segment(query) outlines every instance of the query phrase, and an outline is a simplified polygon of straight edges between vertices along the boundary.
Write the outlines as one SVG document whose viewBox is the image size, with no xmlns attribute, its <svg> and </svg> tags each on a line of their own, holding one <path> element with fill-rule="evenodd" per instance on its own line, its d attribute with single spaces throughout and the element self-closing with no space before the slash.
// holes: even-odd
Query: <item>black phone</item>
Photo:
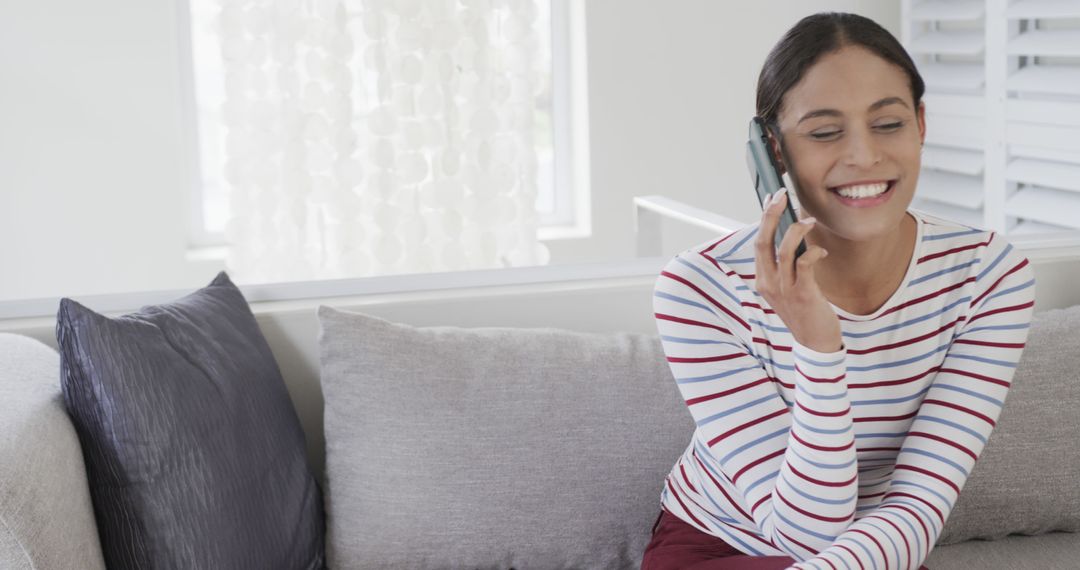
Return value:
<svg viewBox="0 0 1080 570">
<path fill-rule="evenodd" d="M 764 199 L 785 186 L 780 170 L 771 151 L 768 139 L 769 129 L 760 117 L 756 116 L 750 122 L 746 156 L 748 166 L 760 204 L 764 210 Z M 798 221 L 792 202 L 794 188 L 787 190 L 788 197 L 784 212 L 781 214 L 774 238 L 775 247 L 779 247 L 786 232 L 790 226 Z M 806 252 L 805 240 L 800 240 L 795 253 L 796 260 Z M 781 154 L 786 164 L 791 164 L 781 144 Z M 795 185 L 794 176 L 792 176 L 792 185 Z"/>
</svg>

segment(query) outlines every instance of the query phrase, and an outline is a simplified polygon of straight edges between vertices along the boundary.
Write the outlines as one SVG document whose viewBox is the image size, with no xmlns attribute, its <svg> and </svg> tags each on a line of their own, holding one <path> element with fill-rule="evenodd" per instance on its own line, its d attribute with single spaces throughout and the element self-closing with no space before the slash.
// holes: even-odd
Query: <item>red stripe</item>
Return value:
<svg viewBox="0 0 1080 570">
<path fill-rule="evenodd" d="M 706 254 L 721 243 L 725 241 L 731 237 L 737 234 L 740 230 L 736 230 L 731 232 L 717 241 L 705 249 L 700 251 L 701 254 Z"/>
<path fill-rule="evenodd" d="M 712 447 L 718 442 L 738 432 L 768 420 L 781 415 L 787 414 L 789 410 L 785 407 L 775 412 L 774 412 L 738 426 L 726 432 L 720 434 L 708 442 L 708 446 Z"/>
<path fill-rule="evenodd" d="M 698 493 L 697 489 L 694 486 L 689 480 L 684 467 L 680 461 L 679 467 L 684 480 L 689 488 L 695 493 Z"/>
<path fill-rule="evenodd" d="M 842 374 L 834 378 L 821 378 L 813 377 L 808 375 L 800 369 L 797 363 L 794 365 L 796 371 L 805 378 L 813 382 L 820 383 L 835 383 L 840 381 L 845 378 L 846 374 Z"/>
<path fill-rule="evenodd" d="M 934 399 L 924 399 L 923 406 L 927 404 L 934 404 L 965 412 L 986 422 L 992 426 L 996 426 L 994 420 L 987 416 L 972 409 L 942 400 Z"/>
<path fill-rule="evenodd" d="M 865 570 L 865 567 L 861 561 L 855 553 L 851 549 L 844 545 L 840 544 L 836 544 L 837 547 L 843 549 L 849 553 L 855 559 L 859 566 L 860 570 Z"/>
<path fill-rule="evenodd" d="M 655 318 L 662 320 L 666 320 L 678 323 L 704 327 L 714 329 L 725 333 L 731 335 L 732 333 L 729 329 L 712 324 L 660 313 L 654 313 Z"/>
<path fill-rule="evenodd" d="M 892 508 L 900 509 L 912 515 L 922 528 L 923 532 L 924 532 L 925 544 L 929 545 L 931 543 L 929 531 L 919 513 L 918 513 L 906 505 L 899 503 L 894 503 L 886 504 L 883 502 L 880 506 L 881 509 Z"/>
<path fill-rule="evenodd" d="M 908 437 L 916 436 L 934 440 L 951 446 L 970 456 L 973 461 L 977 461 L 978 458 L 976 454 L 966 447 L 960 444 L 943 437 L 937 435 L 924 432 L 914 431 L 909 431 Z"/>
<path fill-rule="evenodd" d="M 742 353 L 735 353 L 726 355 L 703 357 L 667 357 L 668 362 L 679 363 L 693 363 L 716 362 L 734 359 L 748 355 L 744 352 Z"/>
<path fill-rule="evenodd" d="M 896 491 L 886 493 L 886 498 L 892 496 L 902 496 L 912 498 L 925 504 L 933 510 L 938 517 L 942 525 L 944 525 L 944 520 L 943 515 L 938 508 L 925 499 L 916 495 Z"/>
<path fill-rule="evenodd" d="M 941 366 L 934 366 L 923 372 L 913 376 L 894 380 L 888 380 L 875 382 L 859 383 L 848 383 L 848 389 L 860 389 L 884 386 L 898 385 L 916 381 L 926 376 L 939 370 Z"/>
<path fill-rule="evenodd" d="M 950 373 L 968 377 L 1007 387 L 1011 386 L 1011 383 L 1006 381 L 960 369 L 946 368 L 941 368 L 939 372 L 942 373 Z"/>
<path fill-rule="evenodd" d="M 847 354 L 866 354 L 883 350 L 887 350 L 906 346 L 937 336 L 944 331 L 954 326 L 965 319 L 961 318 L 942 326 L 938 329 L 919 336 L 904 340 L 899 342 L 871 347 L 866 349 L 849 349 Z"/>
<path fill-rule="evenodd" d="M 849 515 L 842 517 L 826 517 L 800 508 L 786 499 L 780 492 L 779 486 L 774 489 L 774 495 L 794 510 L 806 516 L 820 521 L 840 523 L 846 522 L 854 519 L 854 511 Z M 810 550 L 813 551 L 816 555 L 816 551 Z"/>
<path fill-rule="evenodd" d="M 848 480 L 835 482 L 826 481 L 813 478 L 795 469 L 792 465 L 788 464 L 789 469 L 796 475 L 805 480 L 816 484 L 820 486 L 829 487 L 835 487 L 837 488 L 849 486 L 858 480 L 858 476 L 857 474 Z"/>
<path fill-rule="evenodd" d="M 913 561 L 910 544 L 904 532 L 893 522 L 887 518 L 880 515 L 872 514 L 863 518 L 871 518 L 871 517 L 883 520 L 895 529 L 897 534 L 903 539 L 905 546 L 908 561 L 910 566 Z"/>
<path fill-rule="evenodd" d="M 950 254 L 975 248 L 981 246 L 989 245 L 992 240 L 992 237 L 986 241 L 957 247 L 947 250 L 926 255 L 920 258 L 917 263 L 921 263 Z"/>
<path fill-rule="evenodd" d="M 680 276 L 666 271 L 662 271 L 661 275 L 680 282 L 691 288 L 715 306 L 720 309 L 744 327 L 746 330 L 750 330 L 750 326 L 740 317 L 734 313 L 728 308 L 717 301 L 694 284 Z"/>
<path fill-rule="evenodd" d="M 916 411 L 906 414 L 895 416 L 879 416 L 857 417 L 852 420 L 855 422 L 893 422 L 908 419 L 917 415 L 918 411 L 917 409 Z"/>
<path fill-rule="evenodd" d="M 808 552 L 814 555 L 818 554 L 818 551 L 799 541 L 794 539 L 789 535 L 778 529 L 777 528 L 777 532 L 786 538 L 791 542 L 802 548 Z"/>
<path fill-rule="evenodd" d="M 715 488 L 719 489 L 731 505 L 736 509 L 747 519 L 751 521 L 754 520 L 752 516 L 744 511 L 739 505 L 727 492 L 723 485 L 713 476 L 711 472 L 703 463 L 696 453 L 696 450 L 692 450 L 692 455 L 697 463 L 701 466 L 701 469 L 713 483 Z"/>
<path fill-rule="evenodd" d="M 686 513 L 702 530 L 708 527 L 692 514 L 680 497 L 672 484 L 671 485 L 670 477 L 666 477 L 665 480 L 669 490 Z"/>
<path fill-rule="evenodd" d="M 766 377 L 747 384 L 738 386 L 732 389 L 686 400 L 686 404 L 689 406 L 727 396 L 760 385 L 760 384 L 770 382 L 770 377 Z"/>
<path fill-rule="evenodd" d="M 882 313 L 878 318 L 880 318 L 891 313 L 928 300 L 950 291 L 960 288 L 970 282 L 975 282 L 976 278 L 972 276 L 961 282 L 951 285 L 932 293 L 911 300 L 890 309 Z"/>
<path fill-rule="evenodd" d="M 786 450 L 781 449 L 760 458 L 748 464 L 741 469 L 733 476 L 732 481 L 733 483 L 737 481 L 739 477 L 754 467 L 764 462 L 783 454 Z"/>
<path fill-rule="evenodd" d="M 827 446 L 822 446 L 811 444 L 800 438 L 796 432 L 793 430 L 789 432 L 794 439 L 804 446 L 809 448 L 821 451 L 840 451 L 848 449 L 854 446 L 854 441 L 845 445 L 833 447 Z"/>
<path fill-rule="evenodd" d="M 1034 305 L 1034 300 L 1023 304 L 1005 307 L 979 314 L 969 320 L 969 323 L 984 317 L 1000 313 L 1025 309 Z"/>
<path fill-rule="evenodd" d="M 878 540 L 869 533 L 861 529 L 850 529 L 851 532 L 861 534 L 867 536 L 870 540 L 874 542 L 882 556 L 883 561 L 888 559 L 884 549 Z"/>
<path fill-rule="evenodd" d="M 972 301 L 969 306 L 973 307 L 987 295 L 996 289 L 997 287 L 1006 277 L 1028 265 L 1029 261 L 1025 258 L 1019 263 L 997 279 L 990 288 L 985 291 Z"/>
<path fill-rule="evenodd" d="M 1002 348 L 1016 348 L 1021 349 L 1025 347 L 1025 343 L 1007 343 L 957 339 L 953 344 L 966 344 Z"/>
<path fill-rule="evenodd" d="M 794 405 L 810 414 L 823 417 L 841 417 L 849 413 L 851 409 L 850 403 L 844 410 L 836 412 L 824 412 L 815 410 L 807 407 L 797 400 Z"/>
</svg>

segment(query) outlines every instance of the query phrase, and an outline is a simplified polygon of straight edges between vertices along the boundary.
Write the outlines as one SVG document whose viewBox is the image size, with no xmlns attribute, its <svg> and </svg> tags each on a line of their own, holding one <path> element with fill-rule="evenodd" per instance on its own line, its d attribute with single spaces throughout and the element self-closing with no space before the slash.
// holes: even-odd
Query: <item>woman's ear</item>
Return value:
<svg viewBox="0 0 1080 570">
<path fill-rule="evenodd" d="M 925 101 L 920 101 L 917 113 L 917 120 L 921 146 L 925 143 L 926 132 L 925 109 Z"/>
</svg>

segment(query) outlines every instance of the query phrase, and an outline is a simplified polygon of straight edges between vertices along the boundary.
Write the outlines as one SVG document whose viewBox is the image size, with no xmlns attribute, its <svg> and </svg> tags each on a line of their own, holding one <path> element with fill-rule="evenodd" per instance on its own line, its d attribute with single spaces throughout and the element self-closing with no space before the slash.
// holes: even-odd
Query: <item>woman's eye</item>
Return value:
<svg viewBox="0 0 1080 570">
<path fill-rule="evenodd" d="M 824 140 L 835 136 L 843 132 L 838 130 L 839 131 L 834 131 L 815 133 L 811 133 L 811 137 L 817 140 Z M 894 131 L 904 125 L 903 121 L 894 123 L 884 124 L 876 126 L 875 128 L 887 131 Z"/>
</svg>

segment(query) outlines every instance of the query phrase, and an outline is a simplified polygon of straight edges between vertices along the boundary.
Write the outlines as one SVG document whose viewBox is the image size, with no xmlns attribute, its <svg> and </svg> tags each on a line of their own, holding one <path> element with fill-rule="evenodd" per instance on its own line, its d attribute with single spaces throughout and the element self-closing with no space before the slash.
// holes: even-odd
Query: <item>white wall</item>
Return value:
<svg viewBox="0 0 1080 570">
<path fill-rule="evenodd" d="M 106 0 L 102 2 L 36 0 L 0 3 L 0 240 L 0 300 L 199 287 L 208 283 L 223 263 L 186 261 L 187 162 L 177 15 L 187 7 L 183 0 Z M 757 203 L 749 188 L 743 151 L 758 71 L 767 52 L 783 32 L 803 16 L 820 10 L 853 11 L 870 17 L 898 35 L 899 1 L 777 0 L 738 4 L 738 17 L 731 4 L 712 0 L 587 0 L 587 19 L 594 238 L 550 243 L 553 264 L 633 258 L 632 196 L 658 193 L 742 219 L 756 219 Z M 667 249 L 678 249 L 709 238 L 693 232 L 671 232 Z"/>
</svg>

